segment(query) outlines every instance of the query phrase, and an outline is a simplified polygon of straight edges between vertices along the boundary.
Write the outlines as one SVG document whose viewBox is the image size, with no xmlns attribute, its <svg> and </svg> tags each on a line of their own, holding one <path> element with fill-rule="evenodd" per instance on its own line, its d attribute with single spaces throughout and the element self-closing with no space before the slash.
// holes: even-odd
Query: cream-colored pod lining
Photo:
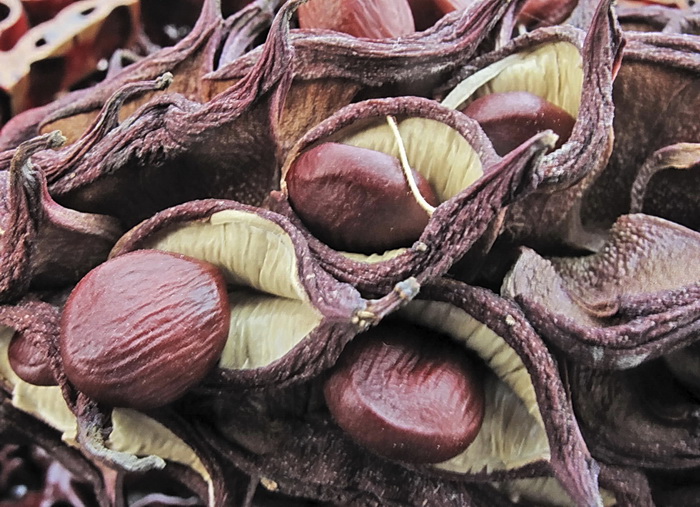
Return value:
<svg viewBox="0 0 700 507">
<path fill-rule="evenodd" d="M 310 305 L 301 301 L 277 297 L 245 290 L 238 290 L 229 294 L 231 302 L 231 312 L 229 338 L 225 346 L 219 363 L 220 367 L 230 369 L 251 369 L 266 366 L 283 357 L 318 325 L 322 319 L 321 315 Z"/>
<path fill-rule="evenodd" d="M 459 109 L 472 100 L 489 94 L 516 91 L 526 91 L 541 97 L 565 110 L 574 117 L 578 116 L 583 86 L 583 62 L 579 49 L 571 43 L 562 41 L 538 46 L 530 50 L 513 54 L 477 72 L 457 85 L 442 102 L 445 107 Z"/>
<path fill-rule="evenodd" d="M 139 412 L 130 409 L 118 408 L 112 411 L 113 430 L 107 443 L 108 447 L 116 451 L 142 456 L 149 455 L 156 455 L 166 460 L 187 466 L 200 475 L 208 485 L 210 498 L 209 503 L 213 506 L 213 480 L 204 465 L 192 448 L 163 425 Z M 73 446 L 78 446 L 76 441 L 77 421 L 65 402 L 59 386 L 35 386 L 20 379 L 14 372 L 9 364 L 8 347 L 14 332 L 11 328 L 0 327 L 0 378 L 12 387 L 12 404 L 18 409 L 36 417 L 61 433 L 63 441 Z"/>
<path fill-rule="evenodd" d="M 448 303 L 416 300 L 397 312 L 403 319 L 445 334 L 462 343 L 481 357 L 494 374 L 485 378 L 485 411 L 482 426 L 475 440 L 462 454 L 434 466 L 441 469 L 462 473 L 488 472 L 515 469 L 540 460 L 550 460 L 550 448 L 530 376 L 516 352 L 499 336 L 482 323 L 474 319 L 461 309 Z"/>
<path fill-rule="evenodd" d="M 147 244 L 146 247 L 185 255 L 209 262 L 222 270 L 231 284 L 250 287 L 266 293 L 297 300 L 308 301 L 306 292 L 298 278 L 298 263 L 292 240 L 280 226 L 254 213 L 236 210 L 226 210 L 212 214 L 208 219 L 190 222 L 157 237 L 153 242 Z"/>
</svg>

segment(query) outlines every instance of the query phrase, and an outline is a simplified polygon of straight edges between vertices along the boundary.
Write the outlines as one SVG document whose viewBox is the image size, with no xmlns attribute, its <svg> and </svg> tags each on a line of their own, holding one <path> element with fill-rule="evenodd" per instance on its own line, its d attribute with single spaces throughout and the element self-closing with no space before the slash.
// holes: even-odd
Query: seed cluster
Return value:
<svg viewBox="0 0 700 507">
<path fill-rule="evenodd" d="M 0 253 L 0 504 L 57 503 L 113 505 L 595 505 L 690 505 L 700 494 L 700 341 L 700 122 L 700 10 L 690 2 L 530 0 L 217 0 L 160 2 L 130 0 L 0 1 Z"/>
</svg>

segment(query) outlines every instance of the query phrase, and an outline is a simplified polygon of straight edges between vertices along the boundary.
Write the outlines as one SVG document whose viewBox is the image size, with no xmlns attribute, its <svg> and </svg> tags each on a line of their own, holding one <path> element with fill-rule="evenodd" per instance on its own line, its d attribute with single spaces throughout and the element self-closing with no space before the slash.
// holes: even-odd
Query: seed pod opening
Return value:
<svg viewBox="0 0 700 507">
<path fill-rule="evenodd" d="M 562 109 L 575 118 L 579 115 L 584 77 L 581 50 L 574 40 L 553 40 L 525 45 L 490 63 L 486 63 L 470 76 L 456 85 L 443 101 L 444 106 L 462 109 L 477 99 L 481 99 L 491 94 L 517 92 L 528 92 Z"/>
<path fill-rule="evenodd" d="M 483 132 L 474 121 L 458 112 L 444 108 L 434 101 L 413 97 L 401 97 L 389 99 L 375 99 L 347 106 L 307 133 L 290 153 L 282 169 L 281 192 L 271 194 L 270 208 L 287 216 L 306 232 L 309 245 L 324 267 L 337 278 L 355 284 L 363 293 L 374 294 L 388 293 L 397 282 L 415 276 L 421 283 L 422 272 L 432 268 L 431 276 L 447 271 L 456 258 L 461 257 L 488 228 L 500 208 L 532 189 L 517 184 L 539 163 L 542 152 L 554 143 L 546 133 L 534 138 L 504 159 L 498 157 Z M 295 182 L 286 181 L 294 177 L 292 169 L 298 158 L 324 143 L 336 143 L 377 151 L 400 160 L 406 175 L 409 168 L 420 174 L 430 185 L 440 203 L 437 208 L 421 203 L 431 216 L 426 227 L 411 247 L 364 253 L 336 251 L 311 234 L 289 204 L 290 192 Z M 328 182 L 340 197 L 335 200 L 342 212 L 344 203 L 342 196 L 343 179 Z M 403 220 L 407 213 L 397 213 L 395 217 L 387 216 L 386 223 Z M 352 214 L 353 208 L 366 203 L 353 202 L 345 212 Z M 408 199 L 417 199 L 420 192 L 412 190 Z M 380 234 L 374 223 L 370 225 L 373 234 Z M 378 184 L 377 195 L 384 189 Z"/>
<path fill-rule="evenodd" d="M 473 100 L 495 93 L 523 91 L 533 94 L 562 109 L 576 119 L 567 142 L 545 156 L 536 171 L 535 179 L 539 184 L 537 192 L 509 208 L 505 221 L 502 243 L 523 243 L 541 250 L 561 249 L 563 245 L 581 250 L 598 248 L 600 238 L 582 226 L 580 216 L 581 196 L 606 164 L 613 144 L 612 127 L 613 116 L 612 83 L 621 59 L 622 35 L 607 2 L 597 4 L 587 33 L 568 25 L 539 29 L 516 38 L 493 52 L 476 59 L 459 71 L 444 89 L 449 92 L 443 102 L 445 106 L 459 108 Z"/>
<path fill-rule="evenodd" d="M 115 451 L 136 455 L 156 455 L 169 462 L 181 464 L 201 477 L 209 489 L 209 502 L 213 504 L 215 495 L 219 495 L 218 488 L 214 483 L 213 476 L 214 471 L 194 447 L 178 436 L 160 422 L 135 410 L 123 408 L 117 408 L 112 411 L 111 421 L 112 425 L 109 441 L 110 448 Z M 7 352 L 13 332 L 10 328 L 0 327 L 0 388 L 11 395 L 11 403 L 13 407 L 38 419 L 60 435 L 62 441 L 71 446 L 79 448 L 77 433 L 78 424 L 75 416 L 68 407 L 58 386 L 36 386 L 21 380 L 13 371 L 9 364 Z"/>
<path fill-rule="evenodd" d="M 480 429 L 471 443 L 463 452 L 435 466 L 441 470 L 461 474 L 477 474 L 483 470 L 492 472 L 516 469 L 540 461 L 547 461 L 550 455 L 549 444 L 532 382 L 524 365 L 515 350 L 485 324 L 473 318 L 462 309 L 447 302 L 416 300 L 397 312 L 396 317 L 439 333 L 444 333 L 482 359 L 487 367 L 481 374 L 484 391 L 484 414 Z"/>
<path fill-rule="evenodd" d="M 303 236 L 283 216 L 230 201 L 211 200 L 189 203 L 163 212 L 134 228 L 117 245 L 111 255 L 118 256 L 133 249 L 146 248 L 181 254 L 208 262 L 218 267 L 227 279 L 231 312 L 229 336 L 221 356 L 219 376 L 211 382 L 227 385 L 264 386 L 299 381 L 332 365 L 344 344 L 366 324 L 356 315 L 363 310 L 369 310 L 370 319 L 374 315 L 368 305 L 351 286 L 337 282 L 321 269 L 310 254 Z"/>
</svg>

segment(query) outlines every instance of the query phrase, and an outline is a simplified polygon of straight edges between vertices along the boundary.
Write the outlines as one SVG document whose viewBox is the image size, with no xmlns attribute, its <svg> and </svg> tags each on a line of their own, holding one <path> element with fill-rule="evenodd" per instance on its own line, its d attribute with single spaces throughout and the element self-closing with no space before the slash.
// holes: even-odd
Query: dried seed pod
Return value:
<svg viewBox="0 0 700 507">
<path fill-rule="evenodd" d="M 163 211 L 131 230 L 116 245 L 111 255 L 118 256 L 136 249 L 147 248 L 186 255 L 214 264 L 224 273 L 231 288 L 229 295 L 231 313 L 229 337 L 219 363 L 220 371 L 208 383 L 230 388 L 282 385 L 304 379 L 323 371 L 333 364 L 347 341 L 367 326 L 415 295 L 417 288 L 413 282 L 401 285 L 395 294 L 391 289 L 385 299 L 373 302 L 364 301 L 353 287 L 336 281 L 323 271 L 310 254 L 303 236 L 283 216 L 231 201 L 204 200 L 188 203 Z M 263 334 L 267 340 L 258 339 Z"/>
<path fill-rule="evenodd" d="M 638 203 L 634 211 L 662 217 L 695 230 L 700 230 L 700 201 L 696 190 L 700 185 L 700 173 L 696 170 L 676 170 L 676 168 L 693 168 L 692 155 L 697 161 L 700 138 L 700 127 L 691 112 L 700 106 L 700 91 L 696 83 L 700 77 L 700 64 L 695 56 L 700 50 L 700 41 L 693 37 L 670 34 L 630 34 L 626 35 L 627 41 L 623 60 L 614 86 L 615 118 L 615 144 L 609 163 L 584 196 L 581 207 L 582 222 L 586 226 L 607 228 L 621 215 L 631 211 L 634 186 L 643 192 L 635 192 Z M 653 111 L 637 103 L 633 98 L 643 91 L 650 102 L 660 106 Z"/>
<path fill-rule="evenodd" d="M 133 93 L 165 88 L 174 77 L 167 73 L 154 81 L 138 81 L 127 84 L 113 95 L 87 133 L 80 140 L 53 157 L 49 156 L 37 163 L 49 177 L 51 194 L 65 204 L 84 210 L 92 210 L 118 217 L 126 226 L 132 226 L 158 211 L 181 202 L 206 197 L 236 198 L 247 203 L 260 204 L 274 183 L 275 154 L 263 146 L 269 146 L 269 132 L 264 125 L 249 121 L 244 116 L 260 96 L 270 92 L 273 102 L 281 97 L 275 91 L 289 73 L 288 56 L 291 49 L 286 40 L 286 31 L 278 26 L 266 43 L 264 57 L 259 60 L 246 78 L 237 82 L 215 100 L 205 103 L 190 102 L 179 94 L 165 95 L 154 99 L 129 121 L 120 123 L 118 119 L 121 106 Z M 287 8 L 275 23 L 286 28 L 290 12 Z M 162 135 L 174 128 L 177 132 L 183 128 L 189 132 L 169 133 L 165 136 L 177 141 L 169 147 Z M 207 140 L 211 136 L 227 140 L 226 147 L 217 141 L 215 150 Z M 236 161 L 219 155 L 222 151 L 232 154 Z M 133 178 L 133 170 L 140 174 L 140 178 Z M 258 136 L 249 130 L 265 133 Z M 187 118 L 179 118 L 183 112 Z"/>
<path fill-rule="evenodd" d="M 392 39 L 362 39 L 339 33 L 308 33 L 304 31 L 291 31 L 290 42 L 294 48 L 294 61 L 293 78 L 284 100 L 271 125 L 279 152 L 282 159 L 304 133 L 342 107 L 356 100 L 356 96 L 376 96 L 385 87 L 398 90 L 401 95 L 429 95 L 437 82 L 442 80 L 444 71 L 467 62 L 476 52 L 480 44 L 492 32 L 507 9 L 507 4 L 498 0 L 487 0 L 474 4 L 474 8 L 449 13 L 435 30 L 402 38 L 399 45 Z M 231 65 L 221 68 L 211 75 L 212 79 L 224 81 L 243 78 L 261 57 L 261 48 L 256 48 Z"/>
<path fill-rule="evenodd" d="M 167 473 L 172 472 L 178 479 L 182 480 L 211 504 L 221 503 L 226 496 L 222 474 L 215 461 L 193 442 L 184 440 L 176 435 L 162 423 L 135 410 L 116 408 L 111 413 L 110 453 L 100 457 L 105 460 L 113 458 L 115 454 L 144 455 L 158 456 L 168 462 Z M 69 459 L 74 449 L 63 447 L 66 441 L 76 445 L 78 427 L 83 423 L 74 415 L 64 399 L 59 386 L 42 387 L 30 384 L 20 379 L 13 371 L 7 361 L 7 350 L 13 333 L 11 328 L 1 327 L 0 332 L 0 399 L 11 392 L 11 399 L 3 399 L 3 422 L 13 421 L 10 431 L 25 430 L 33 442 L 44 444 L 55 450 L 65 459 Z M 95 490 L 100 498 L 106 495 L 100 484 L 93 463 L 84 470 L 74 463 L 70 468 L 82 477 L 97 481 Z M 7 428 L 4 424 L 0 430 L 1 436 Z M 91 448 L 84 446 L 82 452 L 90 452 Z M 64 442 L 58 443 L 62 435 Z"/>
<path fill-rule="evenodd" d="M 14 151 L 5 153 L 9 158 L 9 170 L 0 172 L 0 226 L 9 233 L 0 237 L 0 264 L 4 267 L 0 276 L 0 301 L 10 301 L 22 296 L 31 285 L 38 287 L 53 287 L 73 283 L 98 263 L 105 259 L 110 249 L 121 233 L 121 226 L 111 217 L 80 212 L 59 206 L 48 193 L 45 176 L 33 166 L 31 160 L 39 151 L 60 146 L 63 140 L 59 133 L 52 133 L 27 142 Z"/>
<path fill-rule="evenodd" d="M 694 261 L 700 244 L 700 234 L 659 218 L 638 214 L 621 217 L 610 232 L 610 238 L 598 254 L 583 257 L 544 259 L 532 251 L 524 251 L 504 283 L 502 292 L 519 303 L 534 326 L 551 342 L 578 364 L 599 368 L 631 368 L 695 340 L 700 304 L 697 299 L 700 288 L 700 274 Z"/>
<path fill-rule="evenodd" d="M 612 81 L 620 58 L 621 34 L 610 11 L 610 2 L 601 2 L 596 9 L 590 28 L 586 33 L 571 26 L 561 26 L 537 30 L 517 37 L 503 47 L 472 61 L 453 78 L 446 88 L 450 92 L 442 102 L 449 107 L 460 108 L 474 100 L 493 93 L 520 91 L 529 92 L 563 109 L 577 120 L 567 143 L 545 156 L 535 176 L 541 191 L 509 208 L 504 227 L 509 241 L 543 249 L 566 244 L 582 248 L 599 245 L 599 237 L 591 237 L 582 229 L 579 216 L 580 196 L 606 164 L 612 145 Z"/>
<path fill-rule="evenodd" d="M 667 34 L 676 33 L 682 33 L 700 35 L 700 13 L 692 1 L 682 1 L 676 2 L 670 2 L 660 1 L 656 2 L 622 1 L 617 3 L 616 12 L 620 23 L 624 30 L 631 32 L 662 32 Z"/>
<path fill-rule="evenodd" d="M 412 97 L 400 97 L 389 99 L 376 99 L 347 106 L 307 133 L 290 153 L 282 169 L 281 192 L 272 194 L 269 206 L 297 221 L 300 227 L 306 229 L 287 202 L 290 172 L 298 158 L 318 143 L 333 142 L 379 151 L 402 159 L 402 166 L 412 168 L 429 182 L 441 204 L 433 210 L 423 205 L 432 216 L 423 232 L 411 247 L 385 251 L 379 250 L 369 255 L 336 251 L 308 233 L 309 244 L 325 268 L 338 278 L 356 285 L 362 291 L 369 294 L 387 293 L 398 281 L 415 276 L 420 282 L 443 273 L 472 246 L 487 229 L 499 210 L 531 189 L 519 184 L 538 163 L 544 151 L 554 146 L 553 136 L 543 133 L 502 159 L 495 154 L 490 143 L 476 123 L 461 113 L 442 107 L 434 101 Z M 353 202 L 349 210 L 325 211 L 328 216 L 357 213 L 352 209 L 370 206 L 368 202 Z M 389 195 L 382 184 L 374 190 L 378 204 Z M 396 213 L 388 220 L 405 220 L 405 213 Z M 387 116 L 397 117 L 396 130 L 387 121 Z M 417 198 L 415 190 L 409 199 Z M 343 231 L 333 233 L 341 236 Z"/>
<path fill-rule="evenodd" d="M 322 143 L 302 153 L 290 166 L 285 180 L 291 205 L 300 218 L 314 235 L 335 249 L 369 254 L 409 246 L 418 239 L 428 222 L 429 214 L 419 203 L 413 193 L 398 159 L 382 152 L 338 143 Z M 437 198 L 426 179 L 414 170 L 411 175 L 421 197 L 434 207 L 438 204 Z"/>
<path fill-rule="evenodd" d="M 89 272 L 74 288 L 62 312 L 59 346 L 66 377 L 79 391 L 102 403 L 113 406 L 147 409 L 171 403 L 202 380 L 216 365 L 225 344 L 229 327 L 229 308 L 225 282 L 220 272 L 213 266 L 195 259 L 154 251 L 144 250 L 107 261 Z"/>
<path fill-rule="evenodd" d="M 614 465 L 652 469 L 685 469 L 698 466 L 700 462 L 700 444 L 697 432 L 697 416 L 700 405 L 697 399 L 678 386 L 674 377 L 661 361 L 649 361 L 636 368 L 614 371 L 597 370 L 571 364 L 567 366 L 573 403 L 582 432 L 593 455 L 601 460 Z"/>
<path fill-rule="evenodd" d="M 296 495 L 327 499 L 334 495 L 339 498 L 363 477 L 363 490 L 386 502 L 407 503 L 424 501 L 433 505 L 449 505 L 457 499 L 467 501 L 481 492 L 487 482 L 500 481 L 499 488 L 536 503 L 558 496 L 569 503 L 597 505 L 600 500 L 596 484 L 597 466 L 592 460 L 579 433 L 554 361 L 516 306 L 488 291 L 441 279 L 435 284 L 422 286 L 420 297 L 392 314 L 391 321 L 408 323 L 445 334 L 483 360 L 484 410 L 483 423 L 473 442 L 459 455 L 435 465 L 406 465 L 381 458 L 359 446 L 330 421 L 331 415 L 315 407 L 313 396 L 293 411 L 285 412 L 274 408 L 291 393 L 272 390 L 254 400 L 260 417 L 250 417 L 247 423 L 265 434 L 288 422 L 294 430 L 285 432 L 282 443 L 266 447 L 263 452 L 236 448 L 229 455 L 233 462 L 274 481 L 282 491 L 296 491 Z M 531 486 L 520 477 L 533 474 L 550 478 L 544 489 Z M 253 434 L 242 429 L 244 417 L 231 412 L 225 422 L 241 433 Z M 211 435 L 211 445 L 221 449 L 229 444 L 221 436 Z M 269 414 L 278 414 L 279 420 L 268 420 Z M 410 401 L 392 398 L 397 403 Z"/>
<path fill-rule="evenodd" d="M 235 48 L 246 48 L 269 23 L 272 17 L 272 10 L 278 6 L 281 0 L 260 0 L 225 23 L 218 0 L 204 0 L 200 17 L 191 32 L 175 46 L 162 49 L 140 60 L 121 72 L 88 89 L 71 92 L 44 106 L 30 110 L 13 118 L 0 132 L 0 149 L 9 149 L 41 133 L 60 129 L 70 144 L 80 138 L 99 114 L 101 108 L 116 91 L 132 82 L 154 79 L 169 71 L 176 77 L 172 89 L 191 99 L 205 101 L 231 85 L 231 81 L 224 83 L 202 79 L 191 79 L 193 75 L 202 76 L 214 70 L 219 63 L 224 63 L 241 55 Z M 123 120 L 152 98 L 154 94 L 146 92 L 130 98 L 120 116 Z M 224 46 L 220 62 L 214 60 L 220 41 L 232 41 Z M 148 15 L 150 8 L 146 5 L 144 9 Z"/>
</svg>

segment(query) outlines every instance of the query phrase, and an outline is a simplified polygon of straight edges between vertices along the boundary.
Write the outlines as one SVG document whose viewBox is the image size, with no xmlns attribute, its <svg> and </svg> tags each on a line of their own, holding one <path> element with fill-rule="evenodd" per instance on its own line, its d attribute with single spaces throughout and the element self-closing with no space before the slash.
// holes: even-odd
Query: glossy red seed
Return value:
<svg viewBox="0 0 700 507">
<path fill-rule="evenodd" d="M 489 94 L 470 103 L 463 111 L 467 115 L 478 121 L 485 132 L 492 142 L 497 153 L 502 156 L 506 154 L 539 132 L 550 129 L 559 136 L 555 149 L 560 147 L 569 139 L 575 123 L 575 118 L 563 109 L 548 101 L 534 94 L 522 91 Z"/>
<path fill-rule="evenodd" d="M 292 165 L 286 176 L 288 194 L 291 205 L 306 226 L 316 237 L 337 250 L 368 253 L 382 252 L 389 249 L 409 246 L 419 238 L 429 219 L 428 213 L 420 206 L 411 192 L 398 159 L 382 152 L 336 143 L 323 143 L 303 153 Z M 432 205 L 437 205 L 438 201 L 429 183 L 415 170 L 413 175 L 422 196 Z"/>
<path fill-rule="evenodd" d="M 441 335 L 403 323 L 395 322 L 383 324 L 357 337 L 348 345 L 324 386 L 325 399 L 335 421 L 355 441 L 377 454 L 391 459 L 415 463 L 432 463 L 444 461 L 464 451 L 476 437 L 482 424 L 484 409 L 484 392 L 477 368 L 464 349 Z"/>
<path fill-rule="evenodd" d="M 24 381 L 34 385 L 45 386 L 57 385 L 54 375 L 49 362 L 48 351 L 39 349 L 26 335 L 19 333 L 15 333 L 8 348 L 8 357 L 10 365 L 14 372 Z"/>
</svg>

